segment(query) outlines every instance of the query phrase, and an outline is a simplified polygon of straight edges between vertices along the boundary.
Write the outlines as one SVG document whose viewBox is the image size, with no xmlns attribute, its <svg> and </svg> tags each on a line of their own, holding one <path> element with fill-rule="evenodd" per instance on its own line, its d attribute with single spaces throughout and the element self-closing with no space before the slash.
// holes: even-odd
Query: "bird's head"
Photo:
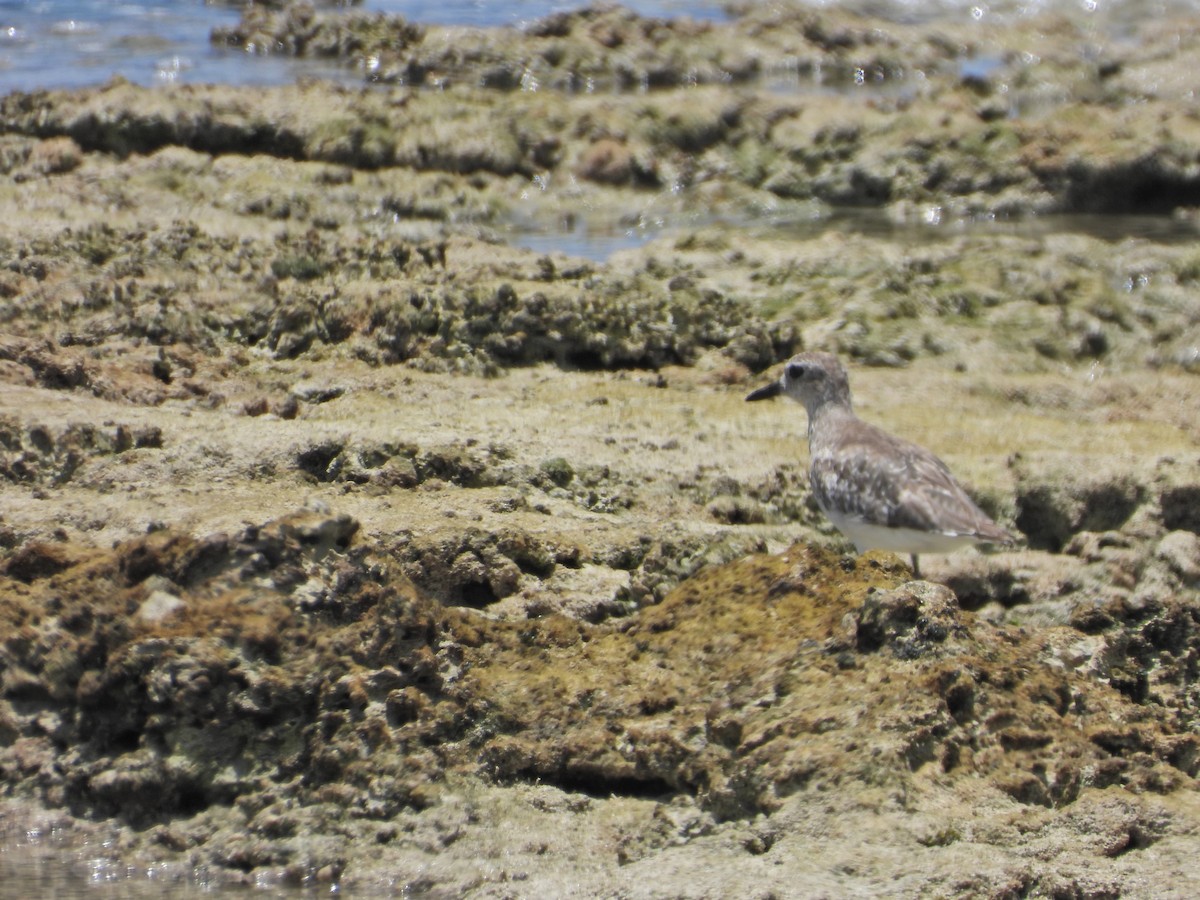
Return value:
<svg viewBox="0 0 1200 900">
<path fill-rule="evenodd" d="M 845 369 L 833 354 L 814 352 L 797 354 L 785 364 L 782 375 L 778 380 L 756 390 L 746 397 L 747 402 L 769 399 L 783 395 L 803 404 L 811 415 L 819 408 L 831 402 L 849 406 L 850 400 L 848 377 Z"/>
</svg>

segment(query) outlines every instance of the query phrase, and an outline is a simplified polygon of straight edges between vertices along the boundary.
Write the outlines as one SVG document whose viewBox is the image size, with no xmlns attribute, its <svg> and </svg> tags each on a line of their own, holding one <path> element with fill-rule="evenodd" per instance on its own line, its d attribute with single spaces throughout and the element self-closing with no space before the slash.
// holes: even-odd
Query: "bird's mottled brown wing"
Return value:
<svg viewBox="0 0 1200 900">
<path fill-rule="evenodd" d="M 952 476 L 945 464 L 928 450 L 893 436 L 860 420 L 843 422 L 838 443 L 814 446 L 810 467 L 811 486 L 820 504 L 879 526 L 970 536 L 997 542 L 1007 542 L 1012 538 L 978 508 Z"/>
</svg>

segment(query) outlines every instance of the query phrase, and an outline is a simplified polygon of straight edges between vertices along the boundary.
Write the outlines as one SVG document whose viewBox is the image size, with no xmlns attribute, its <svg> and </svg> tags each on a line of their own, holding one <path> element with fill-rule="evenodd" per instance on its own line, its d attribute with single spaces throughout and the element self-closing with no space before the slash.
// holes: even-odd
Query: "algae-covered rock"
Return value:
<svg viewBox="0 0 1200 900">
<path fill-rule="evenodd" d="M 13 421 L 0 421 L 0 475 L 13 482 L 58 485 L 80 477 L 89 457 L 121 454 L 134 449 L 160 449 L 162 445 L 162 430 L 152 426 L 131 427 L 124 425 L 98 428 L 89 423 L 72 424 L 59 431 L 39 425 L 26 427 Z"/>
<path fill-rule="evenodd" d="M 901 658 L 916 658 L 928 653 L 942 651 L 950 640 L 969 636 L 960 619 L 957 600 L 948 588 L 917 582 L 892 591 L 869 593 L 858 612 L 854 636 L 856 648 L 862 653 L 887 648 Z"/>
<path fill-rule="evenodd" d="M 886 555 L 854 559 L 797 545 L 781 555 L 748 555 L 745 542 L 641 540 L 605 561 L 521 530 L 464 529 L 459 540 L 366 535 L 348 516 L 308 513 L 199 538 L 164 530 L 103 550 L 46 553 L 33 544 L 9 556 L 0 689 L 0 768 L 16 794 L 128 827 L 123 854 L 169 860 L 184 852 L 219 877 L 308 878 L 331 866 L 345 882 L 374 878 L 381 860 L 406 858 L 419 845 L 450 853 L 440 834 L 462 791 L 514 790 L 534 782 L 566 795 L 654 805 L 695 841 L 730 824 L 769 820 L 829 792 L 908 791 L 931 775 L 945 785 L 981 784 L 1019 806 L 1068 809 L 1104 786 L 1169 794 L 1192 783 L 1200 757 L 1185 721 L 1153 712 L 1190 691 L 1185 661 L 1195 641 L 1185 601 L 1129 600 L 1079 630 L 1046 630 L 1037 643 L 962 611 L 948 588 L 906 580 L 904 566 Z M 619 604 L 570 620 L 535 598 L 522 618 L 496 619 L 479 613 L 573 572 L 595 587 L 600 566 L 622 566 L 646 594 L 641 610 Z M 1189 546 L 1177 536 L 1158 544 L 1162 564 L 1185 577 Z M 653 858 L 661 847 L 652 828 L 628 844 L 627 858 Z M 491 813 L 459 821 L 450 831 L 469 842 L 492 822 Z M 385 822 L 400 820 L 411 831 L 379 842 Z M 38 742 L 42 734 L 71 749 L 65 756 Z M 166 616 L 141 614 L 169 596 Z M 364 465 L 387 456 L 359 450 Z M 248 827 L 254 840 L 233 840 Z"/>
<path fill-rule="evenodd" d="M 1163 525 L 1171 530 L 1182 529 L 1200 534 L 1200 461 L 1174 460 L 1165 461 L 1156 474 L 1155 483 Z"/>
<path fill-rule="evenodd" d="M 1148 492 L 1146 485 L 1130 474 L 1091 472 L 1081 473 L 1075 465 L 1062 464 L 1047 471 L 1018 475 L 1017 492 L 1017 526 L 1032 547 L 1060 551 L 1072 536 L 1081 532 L 1102 532 L 1119 530 L 1145 500 Z"/>
</svg>

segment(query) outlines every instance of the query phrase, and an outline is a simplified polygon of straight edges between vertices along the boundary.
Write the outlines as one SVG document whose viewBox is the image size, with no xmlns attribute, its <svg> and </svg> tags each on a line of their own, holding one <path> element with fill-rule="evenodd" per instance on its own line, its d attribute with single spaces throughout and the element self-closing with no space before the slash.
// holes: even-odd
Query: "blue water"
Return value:
<svg viewBox="0 0 1200 900">
<path fill-rule="evenodd" d="M 231 25 L 239 20 L 238 4 L 208 4 L 198 0 L 128 0 L 124 3 L 93 0 L 0 0 L 0 95 L 15 90 L 82 87 L 100 84 L 117 75 L 139 84 L 172 83 L 219 83 L 261 85 L 291 83 L 299 77 L 321 77 L 357 84 L 362 77 L 350 69 L 322 61 L 250 57 L 243 51 L 213 46 L 208 38 L 214 27 Z M 399 14 L 421 23 L 457 25 L 517 25 L 553 12 L 581 5 L 551 0 L 508 0 L 502 3 L 479 0 L 377 0 L 363 4 L 359 9 Z M 718 0 L 638 0 L 625 4 L 646 14 L 722 18 Z"/>
</svg>

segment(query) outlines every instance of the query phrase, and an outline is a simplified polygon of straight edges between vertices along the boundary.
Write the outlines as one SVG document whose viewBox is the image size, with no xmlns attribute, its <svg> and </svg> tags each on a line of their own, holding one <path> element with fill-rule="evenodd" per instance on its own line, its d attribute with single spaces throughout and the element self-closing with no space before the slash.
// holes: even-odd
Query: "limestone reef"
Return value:
<svg viewBox="0 0 1200 900">
<path fill-rule="evenodd" d="M 140 88 L 129 83 L 0 97 L 0 731 L 0 834 L 55 828 L 67 846 L 103 840 L 112 870 L 207 882 L 331 884 L 385 894 L 667 896 L 830 894 L 1089 897 L 1178 893 L 1194 863 L 1200 562 L 1200 434 L 1194 109 L 1177 73 L 1195 28 L 1139 22 L 1119 41 L 1065 13 L 1013 18 L 982 28 L 895 22 L 785 4 L 745 4 L 724 21 L 661 20 L 596 6 L 507 29 L 453 31 L 355 11 L 296 5 L 250 8 L 222 44 L 342 60 L 364 86 Z M 1023 539 L 1014 551 L 923 559 L 924 583 L 891 555 L 852 556 L 808 496 L 802 412 L 746 408 L 744 390 L 798 348 L 833 350 L 852 366 L 859 412 L 945 456 L 986 511 Z M 604 232 L 635 236 L 609 257 L 572 252 Z M 559 249 L 523 249 L 531 233 L 558 239 Z"/>
</svg>

